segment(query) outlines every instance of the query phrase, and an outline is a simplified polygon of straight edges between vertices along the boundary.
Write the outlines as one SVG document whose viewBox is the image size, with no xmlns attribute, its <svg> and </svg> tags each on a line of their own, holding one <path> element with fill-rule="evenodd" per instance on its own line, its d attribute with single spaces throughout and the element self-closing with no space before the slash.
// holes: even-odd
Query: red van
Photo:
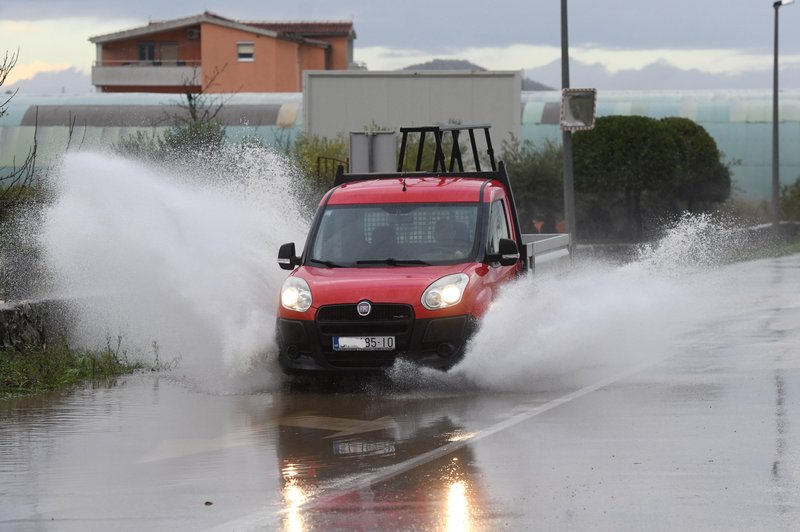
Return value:
<svg viewBox="0 0 800 532">
<path fill-rule="evenodd" d="M 353 372 L 382 370 L 401 358 L 429 367 L 447 370 L 463 357 L 466 343 L 501 286 L 526 270 L 532 258 L 519 250 L 529 250 L 529 235 L 522 236 L 511 189 L 503 163 L 494 164 L 487 126 L 430 126 L 423 128 L 402 128 L 401 161 L 409 132 L 433 132 L 436 142 L 434 171 L 358 175 L 338 173 L 334 187 L 323 196 L 301 256 L 297 256 L 293 242 L 280 247 L 278 262 L 283 269 L 293 270 L 282 286 L 278 304 L 277 331 L 280 364 L 286 373 Z M 463 171 L 460 154 L 455 147 L 447 172 L 441 146 L 442 133 L 451 132 L 458 147 L 458 131 L 468 130 L 471 137 L 476 129 L 485 127 L 491 170 Z"/>
</svg>

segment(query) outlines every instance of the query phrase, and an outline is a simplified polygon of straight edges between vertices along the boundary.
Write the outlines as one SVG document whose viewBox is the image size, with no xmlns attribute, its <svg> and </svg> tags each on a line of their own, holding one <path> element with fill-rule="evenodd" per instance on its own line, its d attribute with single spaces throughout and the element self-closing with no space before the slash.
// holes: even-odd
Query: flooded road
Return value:
<svg viewBox="0 0 800 532">
<path fill-rule="evenodd" d="M 300 381 L 243 393 L 212 393 L 172 374 L 135 375 L 113 383 L 41 397 L 0 401 L 0 530 L 494 530 L 498 529 L 579 530 L 794 530 L 800 520 L 800 255 L 734 265 L 703 274 L 691 287 L 696 296 L 686 301 L 685 312 L 670 310 L 673 320 L 683 324 L 666 337 L 657 334 L 671 325 L 659 317 L 641 338 L 641 326 L 627 324 L 641 349 L 634 357 L 571 360 L 562 369 L 572 374 L 591 365 L 593 371 L 579 379 L 561 378 L 552 360 L 540 367 L 551 378 L 529 387 L 482 386 L 479 379 L 391 378 L 318 390 Z M 472 357 L 500 356 L 479 336 Z M 600 329 L 593 323 L 575 323 L 574 342 L 581 327 Z M 523 351 L 532 354 L 542 346 L 525 344 Z M 702 301 L 709 304 L 699 313 L 690 311 Z M 621 335 L 621 329 L 607 330 L 605 336 Z M 519 362 L 526 372 L 538 365 Z"/>
</svg>

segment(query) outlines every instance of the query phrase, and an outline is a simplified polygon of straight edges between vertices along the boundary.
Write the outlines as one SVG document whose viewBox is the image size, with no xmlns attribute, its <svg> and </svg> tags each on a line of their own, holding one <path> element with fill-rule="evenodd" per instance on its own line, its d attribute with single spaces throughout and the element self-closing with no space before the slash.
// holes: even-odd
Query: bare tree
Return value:
<svg viewBox="0 0 800 532">
<path fill-rule="evenodd" d="M 183 111 L 176 119 L 184 124 L 206 124 L 215 120 L 231 96 L 224 98 L 215 98 L 211 96 L 210 89 L 215 86 L 220 75 L 225 71 L 227 63 L 220 68 L 216 67 L 206 81 L 198 79 L 199 70 L 195 68 L 192 78 L 184 80 L 183 84 L 184 88 L 183 100 L 176 105 Z"/>
<path fill-rule="evenodd" d="M 223 108 L 232 95 L 213 94 L 211 90 L 226 67 L 216 68 L 211 74 L 200 79 L 201 73 L 199 69 L 195 68 L 192 75 L 183 79 L 181 96 L 179 100 L 173 100 L 168 108 L 164 111 L 161 125 L 170 125 L 169 129 L 161 133 L 148 134 L 141 132 L 137 132 L 121 140 L 115 147 L 118 152 L 141 159 L 182 164 L 188 161 L 193 161 L 198 153 L 211 154 L 223 146 L 225 142 L 225 129 L 220 120 Z"/>
<path fill-rule="evenodd" d="M 8 210 L 27 197 L 32 187 L 35 183 L 35 169 L 37 145 L 35 128 L 33 142 L 26 157 L 18 165 L 15 156 L 12 162 L 12 166 L 0 173 L 0 218 Z M 5 83 L 8 76 L 18 61 L 19 51 L 12 53 L 6 52 L 4 57 L 0 63 L 0 88 Z M 16 94 L 16 89 L 0 104 L 0 118 L 7 113 L 7 106 Z M 37 123 L 38 121 L 38 109 L 37 111 Z"/>
</svg>

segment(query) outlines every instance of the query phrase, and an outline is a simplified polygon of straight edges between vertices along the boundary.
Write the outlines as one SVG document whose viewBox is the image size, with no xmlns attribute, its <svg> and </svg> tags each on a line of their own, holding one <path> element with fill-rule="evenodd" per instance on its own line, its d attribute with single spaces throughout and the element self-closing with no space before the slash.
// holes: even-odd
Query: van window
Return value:
<svg viewBox="0 0 800 532">
<path fill-rule="evenodd" d="M 499 253 L 499 241 L 503 238 L 507 239 L 510 238 L 503 199 L 492 202 L 490 209 L 487 254 L 495 254 Z"/>
<path fill-rule="evenodd" d="M 478 250 L 477 237 L 478 203 L 424 203 L 417 204 L 345 205 L 327 206 L 322 216 L 310 248 L 311 252 L 309 259 L 313 262 L 330 262 L 340 266 L 362 266 L 388 259 L 393 259 L 387 262 L 418 260 L 428 264 L 452 264 L 472 261 Z"/>
</svg>

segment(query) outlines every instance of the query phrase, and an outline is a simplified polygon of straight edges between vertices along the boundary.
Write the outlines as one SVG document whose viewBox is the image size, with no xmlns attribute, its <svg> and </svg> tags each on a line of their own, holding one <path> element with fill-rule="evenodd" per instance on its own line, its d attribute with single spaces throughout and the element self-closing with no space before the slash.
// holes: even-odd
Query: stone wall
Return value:
<svg viewBox="0 0 800 532">
<path fill-rule="evenodd" d="M 20 301 L 0 301 L 0 349 L 19 347 L 30 345 L 40 346 L 49 343 L 65 340 L 69 330 L 69 324 L 67 306 L 64 301 L 44 300 L 37 301 L 24 300 Z"/>
<path fill-rule="evenodd" d="M 0 305 L 0 348 L 19 347 L 26 345 L 41 345 L 45 343 L 45 321 L 44 316 L 39 306 L 28 301 L 4 302 Z"/>
</svg>

